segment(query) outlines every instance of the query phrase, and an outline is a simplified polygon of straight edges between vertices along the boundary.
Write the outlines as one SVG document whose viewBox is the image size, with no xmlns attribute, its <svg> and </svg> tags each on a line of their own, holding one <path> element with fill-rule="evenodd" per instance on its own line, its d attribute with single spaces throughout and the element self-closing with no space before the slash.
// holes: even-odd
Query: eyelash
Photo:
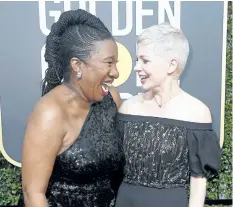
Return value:
<svg viewBox="0 0 233 207">
<path fill-rule="evenodd" d="M 107 63 L 109 68 L 111 68 L 113 63 L 114 62 L 109 62 Z"/>
<path fill-rule="evenodd" d="M 147 63 L 151 61 L 145 60 L 144 59 L 142 60 L 145 65 Z M 135 61 L 138 62 L 138 58 L 137 57 Z"/>
<path fill-rule="evenodd" d="M 114 63 L 112 62 L 107 62 L 108 66 L 111 67 L 111 65 Z M 115 62 L 118 63 L 120 61 L 118 60 Z"/>
<path fill-rule="evenodd" d="M 151 61 L 146 60 L 143 60 L 144 65 L 145 64 Z"/>
</svg>

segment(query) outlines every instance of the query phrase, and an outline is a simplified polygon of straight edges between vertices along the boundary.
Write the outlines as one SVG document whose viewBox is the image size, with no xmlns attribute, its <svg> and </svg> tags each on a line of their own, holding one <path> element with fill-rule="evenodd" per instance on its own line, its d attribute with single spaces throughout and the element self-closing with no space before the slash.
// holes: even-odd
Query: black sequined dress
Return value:
<svg viewBox="0 0 233 207">
<path fill-rule="evenodd" d="M 124 170 L 124 179 L 119 189 L 116 203 L 116 207 L 188 207 L 188 201 L 186 189 L 190 176 L 203 176 L 209 179 L 218 174 L 218 170 L 220 166 L 220 156 L 221 152 L 218 139 L 215 133 L 212 129 L 212 123 L 198 123 L 182 121 L 172 119 L 134 115 L 119 114 L 119 118 L 122 132 L 126 163 Z"/>
<path fill-rule="evenodd" d="M 46 194 L 47 199 L 50 207 L 114 207 L 118 188 L 122 180 L 122 175 L 124 162 L 124 158 L 122 144 L 122 140 L 119 134 L 117 118 L 117 109 L 110 93 L 100 102 L 96 103 L 91 106 L 89 113 L 78 138 L 67 150 L 58 156 L 57 156 L 52 174 Z M 18 206 L 24 206 L 23 196 L 21 196 Z"/>
</svg>

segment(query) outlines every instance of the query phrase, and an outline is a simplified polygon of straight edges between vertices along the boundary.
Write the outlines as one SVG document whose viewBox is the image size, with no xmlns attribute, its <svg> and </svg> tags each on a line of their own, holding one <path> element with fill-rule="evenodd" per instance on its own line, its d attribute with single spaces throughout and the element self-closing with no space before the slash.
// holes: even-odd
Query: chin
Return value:
<svg viewBox="0 0 233 207">
<path fill-rule="evenodd" d="M 101 95 L 97 96 L 94 96 L 93 99 L 94 102 L 99 102 L 103 100 L 104 98 L 104 96 L 99 96 Z"/>
<path fill-rule="evenodd" d="M 153 88 L 153 86 L 148 85 L 144 84 L 143 86 L 142 84 L 142 89 L 146 91 L 152 90 Z"/>
<path fill-rule="evenodd" d="M 102 101 L 104 97 L 100 98 L 96 99 L 98 98 L 94 99 L 94 102 L 101 102 Z"/>
</svg>

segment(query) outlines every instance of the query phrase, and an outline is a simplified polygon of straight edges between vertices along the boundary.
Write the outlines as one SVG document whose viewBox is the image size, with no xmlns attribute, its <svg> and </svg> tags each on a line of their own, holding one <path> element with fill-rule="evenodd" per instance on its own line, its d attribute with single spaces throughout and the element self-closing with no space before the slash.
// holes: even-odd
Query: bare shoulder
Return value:
<svg viewBox="0 0 233 207">
<path fill-rule="evenodd" d="M 48 133 L 51 131 L 57 130 L 59 127 L 62 131 L 62 123 L 64 123 L 65 114 L 64 113 L 62 107 L 59 103 L 60 102 L 53 97 L 47 96 L 46 97 L 42 97 L 37 103 L 34 108 L 27 121 L 27 129 L 31 131 L 31 130 L 35 129 L 36 130 L 41 131 L 41 133 Z"/>
<path fill-rule="evenodd" d="M 212 121 L 211 112 L 208 106 L 198 99 L 194 97 L 187 93 L 185 94 L 188 105 L 188 107 L 192 116 L 194 120 L 192 121 L 203 123 L 211 123 Z"/>
<path fill-rule="evenodd" d="M 22 168 L 23 184 L 25 191 L 40 192 L 46 192 L 46 190 L 50 176 L 51 175 L 55 160 L 61 149 L 63 144 L 63 139 L 66 134 L 66 129 L 64 123 L 64 113 L 62 109 L 62 105 L 59 105 L 59 101 L 55 99 L 55 97 L 51 95 L 45 96 L 40 99 L 33 110 L 28 119 L 27 124 L 24 140 L 22 156 Z M 33 179 L 35 177 L 38 179 Z"/>
<path fill-rule="evenodd" d="M 32 112 L 30 117 L 39 118 L 39 117 L 48 118 L 58 118 L 62 116 L 62 110 L 61 106 L 57 103 L 55 99 L 50 97 L 42 97 L 37 103 L 35 106 L 34 110 Z"/>
<path fill-rule="evenodd" d="M 120 95 L 116 87 L 110 87 L 109 90 L 116 104 L 117 108 L 119 108 L 121 104 L 121 100 Z"/>
<path fill-rule="evenodd" d="M 119 112 L 125 114 L 131 114 L 134 110 L 134 109 L 138 103 L 140 103 L 141 100 L 142 102 L 142 96 L 143 95 L 140 94 L 136 95 L 124 101 L 121 105 L 119 109 Z"/>
</svg>

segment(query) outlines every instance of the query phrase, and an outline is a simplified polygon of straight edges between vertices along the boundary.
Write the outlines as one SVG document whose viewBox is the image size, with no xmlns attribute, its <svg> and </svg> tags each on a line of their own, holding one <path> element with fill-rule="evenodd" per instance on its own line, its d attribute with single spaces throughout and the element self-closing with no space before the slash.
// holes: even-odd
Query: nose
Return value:
<svg viewBox="0 0 233 207">
<path fill-rule="evenodd" d="M 142 71 L 142 68 L 139 63 L 136 63 L 135 67 L 134 65 L 134 69 L 137 73 L 138 72 Z"/>
<path fill-rule="evenodd" d="M 113 67 L 112 67 L 109 75 L 113 78 L 116 79 L 119 77 L 119 73 L 117 67 L 115 66 Z"/>
</svg>

